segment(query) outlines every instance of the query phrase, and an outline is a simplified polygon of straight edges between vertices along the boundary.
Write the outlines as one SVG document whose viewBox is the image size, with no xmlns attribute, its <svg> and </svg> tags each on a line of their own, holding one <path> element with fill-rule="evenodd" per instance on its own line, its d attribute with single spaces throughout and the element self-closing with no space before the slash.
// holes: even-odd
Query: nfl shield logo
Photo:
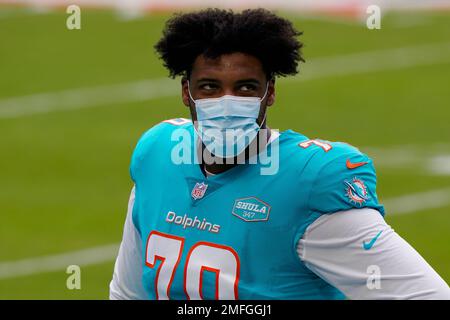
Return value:
<svg viewBox="0 0 450 320">
<path fill-rule="evenodd" d="M 199 183 L 197 182 L 194 187 L 191 193 L 192 197 L 196 200 L 202 198 L 204 195 L 207 189 L 208 185 L 203 182 Z"/>
</svg>

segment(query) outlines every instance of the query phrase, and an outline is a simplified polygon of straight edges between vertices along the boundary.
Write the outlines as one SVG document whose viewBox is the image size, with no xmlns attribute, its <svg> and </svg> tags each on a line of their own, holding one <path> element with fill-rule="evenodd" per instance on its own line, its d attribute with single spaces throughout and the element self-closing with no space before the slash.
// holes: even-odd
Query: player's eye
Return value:
<svg viewBox="0 0 450 320">
<path fill-rule="evenodd" d="M 217 89 L 219 87 L 215 84 L 211 83 L 208 83 L 200 85 L 200 89 L 204 91 L 212 91 Z"/>
<path fill-rule="evenodd" d="M 257 89 L 255 85 L 248 84 L 244 84 L 239 87 L 239 91 L 247 93 L 251 93 L 256 91 L 256 89 Z"/>
</svg>

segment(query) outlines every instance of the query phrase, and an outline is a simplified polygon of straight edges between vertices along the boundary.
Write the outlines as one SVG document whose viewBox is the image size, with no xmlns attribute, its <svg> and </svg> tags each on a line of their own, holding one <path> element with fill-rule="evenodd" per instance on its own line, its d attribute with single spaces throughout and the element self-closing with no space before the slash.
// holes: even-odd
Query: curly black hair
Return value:
<svg viewBox="0 0 450 320">
<path fill-rule="evenodd" d="M 195 59 L 200 55 L 210 58 L 216 58 L 223 54 L 241 52 L 254 56 L 260 60 L 266 75 L 270 78 L 277 76 L 295 75 L 300 61 L 304 62 L 300 49 L 304 45 L 295 38 L 303 33 L 297 31 L 289 20 L 280 17 L 270 11 L 263 9 L 248 9 L 238 13 L 228 10 L 211 8 L 195 12 L 175 14 L 172 18 L 167 21 L 162 37 L 155 46 L 156 51 L 164 62 L 164 66 L 170 71 L 170 77 L 174 78 L 178 75 L 189 76 Z"/>
</svg>

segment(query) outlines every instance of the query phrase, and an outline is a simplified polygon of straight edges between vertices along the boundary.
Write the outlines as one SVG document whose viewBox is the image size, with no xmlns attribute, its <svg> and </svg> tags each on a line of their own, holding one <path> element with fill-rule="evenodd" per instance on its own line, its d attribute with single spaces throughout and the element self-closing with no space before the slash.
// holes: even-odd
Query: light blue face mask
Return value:
<svg viewBox="0 0 450 320">
<path fill-rule="evenodd" d="M 256 137 L 260 128 L 256 121 L 258 117 L 261 105 L 268 92 L 268 82 L 265 93 L 262 98 L 256 97 L 243 97 L 227 95 L 217 98 L 198 99 L 194 100 L 191 94 L 188 80 L 188 89 L 190 97 L 195 104 L 197 119 L 196 131 L 205 146 L 211 154 L 221 158 L 230 158 L 241 154 Z"/>
</svg>

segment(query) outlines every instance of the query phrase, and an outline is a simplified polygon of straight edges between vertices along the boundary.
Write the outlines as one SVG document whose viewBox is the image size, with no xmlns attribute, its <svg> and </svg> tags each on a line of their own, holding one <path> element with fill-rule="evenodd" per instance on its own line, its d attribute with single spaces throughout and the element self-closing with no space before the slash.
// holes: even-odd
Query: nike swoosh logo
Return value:
<svg viewBox="0 0 450 320">
<path fill-rule="evenodd" d="M 371 249 L 380 235 L 381 235 L 382 231 L 381 231 L 368 243 L 367 244 L 364 240 L 363 243 L 363 247 L 366 251 L 367 250 Z"/>
<path fill-rule="evenodd" d="M 369 162 L 357 162 L 353 163 L 348 159 L 347 158 L 346 165 L 348 169 L 354 169 L 362 166 L 367 164 Z"/>
</svg>

